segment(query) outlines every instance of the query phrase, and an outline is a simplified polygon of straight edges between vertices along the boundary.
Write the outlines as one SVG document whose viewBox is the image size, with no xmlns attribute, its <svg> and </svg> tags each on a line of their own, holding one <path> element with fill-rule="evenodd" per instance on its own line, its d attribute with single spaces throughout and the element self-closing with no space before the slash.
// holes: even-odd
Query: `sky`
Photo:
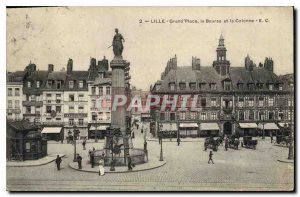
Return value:
<svg viewBox="0 0 300 197">
<path fill-rule="evenodd" d="M 7 51 L 7 71 L 23 70 L 31 62 L 36 64 L 38 70 L 46 70 L 49 64 L 54 64 L 54 70 L 59 70 L 67 65 L 68 58 L 73 58 L 73 70 L 88 70 L 91 56 L 100 61 L 104 55 L 110 61 L 113 57 L 112 47 L 108 48 L 112 43 L 115 28 L 118 28 L 125 39 L 124 45 L 123 58 L 131 63 L 130 73 L 132 77 L 131 83 L 135 86 L 144 90 L 149 90 L 150 85 L 160 79 L 160 74 L 165 68 L 167 61 L 176 54 L 178 61 L 178 66 L 191 66 L 192 56 L 196 56 L 201 59 L 201 66 L 211 66 L 216 57 L 216 49 L 221 33 L 225 39 L 225 45 L 227 49 L 227 58 L 231 63 L 231 67 L 244 67 L 244 59 L 248 54 L 255 63 L 264 62 L 265 57 L 272 57 L 274 64 L 274 72 L 279 75 L 293 72 L 293 11 L 291 7 L 250 7 L 246 8 L 238 7 L 127 7 L 50 7 L 48 8 L 35 8 L 7 9 L 7 35 L 6 39 Z M 186 19 L 204 21 L 204 23 L 160 23 L 164 19 L 165 21 Z M 254 23 L 243 22 L 225 23 L 228 19 L 237 20 L 254 20 Z M 220 19 L 221 23 L 206 22 Z M 265 22 L 256 22 L 260 19 Z M 150 23 L 156 19 L 156 23 Z M 148 24 L 145 20 L 149 20 Z"/>
</svg>

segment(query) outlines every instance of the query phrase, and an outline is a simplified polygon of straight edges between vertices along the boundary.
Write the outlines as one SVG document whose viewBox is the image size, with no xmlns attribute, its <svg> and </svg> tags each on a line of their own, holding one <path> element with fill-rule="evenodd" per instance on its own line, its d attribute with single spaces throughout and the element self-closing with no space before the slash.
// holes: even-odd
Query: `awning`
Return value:
<svg viewBox="0 0 300 197">
<path fill-rule="evenodd" d="M 255 123 L 239 123 L 239 126 L 242 128 L 257 128 L 257 124 Z"/>
<path fill-rule="evenodd" d="M 97 126 L 97 128 L 93 125 L 92 125 L 89 130 L 92 131 L 90 130 L 95 130 L 102 131 L 108 129 L 106 128 L 110 126 L 108 125 L 101 125 Z"/>
<path fill-rule="evenodd" d="M 165 131 L 177 131 L 178 130 L 177 123 L 162 123 L 162 129 L 160 130 Z"/>
<path fill-rule="evenodd" d="M 182 128 L 198 128 L 198 124 L 196 123 L 180 123 L 179 127 L 180 126 Z"/>
<path fill-rule="evenodd" d="M 220 129 L 217 123 L 201 123 L 200 125 L 200 129 L 203 130 L 220 130 Z"/>
<path fill-rule="evenodd" d="M 279 129 L 277 125 L 274 123 L 265 123 L 264 125 L 261 123 L 259 123 L 258 127 L 259 129 L 270 130 L 278 130 Z"/>
<path fill-rule="evenodd" d="M 279 125 L 279 126 L 284 128 L 285 127 L 285 123 L 288 128 L 289 124 L 287 123 L 281 122 L 277 124 Z"/>
<path fill-rule="evenodd" d="M 60 133 L 62 128 L 63 127 L 44 127 L 41 133 Z"/>
</svg>

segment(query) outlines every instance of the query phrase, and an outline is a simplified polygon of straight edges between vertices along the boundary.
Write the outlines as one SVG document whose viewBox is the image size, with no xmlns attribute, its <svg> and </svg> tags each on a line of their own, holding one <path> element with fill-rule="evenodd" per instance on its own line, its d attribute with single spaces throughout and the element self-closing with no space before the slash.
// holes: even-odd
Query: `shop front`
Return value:
<svg viewBox="0 0 300 197">
<path fill-rule="evenodd" d="M 198 127 L 198 123 L 180 123 L 179 126 L 179 135 L 181 138 L 190 137 L 199 137 L 198 131 L 199 125 Z"/>
<path fill-rule="evenodd" d="M 88 133 L 88 139 L 104 139 L 106 135 L 106 131 L 109 126 L 110 128 L 110 124 L 99 124 L 101 125 L 91 124 Z"/>
<path fill-rule="evenodd" d="M 278 126 L 274 123 L 259 123 L 258 126 L 258 131 L 261 135 L 264 131 L 265 134 L 263 135 L 268 136 L 277 136 L 279 134 L 279 130 Z"/>
<path fill-rule="evenodd" d="M 239 123 L 239 132 L 240 136 L 257 136 L 257 124 L 255 123 Z"/>
<path fill-rule="evenodd" d="M 177 124 L 178 123 L 160 123 L 160 131 L 158 131 L 162 133 L 162 137 L 165 138 L 177 138 L 178 129 Z"/>
<path fill-rule="evenodd" d="M 41 132 L 42 136 L 48 141 L 54 140 L 55 141 L 59 141 L 63 142 L 64 137 L 64 133 L 63 132 L 62 127 L 44 127 Z"/>
<path fill-rule="evenodd" d="M 212 136 L 215 137 L 219 135 L 220 129 L 218 123 L 201 123 L 200 126 L 200 137 L 208 137 Z"/>
</svg>

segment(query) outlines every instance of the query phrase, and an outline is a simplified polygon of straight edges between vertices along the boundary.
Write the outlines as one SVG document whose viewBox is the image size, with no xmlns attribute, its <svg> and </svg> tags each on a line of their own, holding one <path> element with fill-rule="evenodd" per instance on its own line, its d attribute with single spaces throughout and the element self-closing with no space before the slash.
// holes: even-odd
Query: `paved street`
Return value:
<svg viewBox="0 0 300 197">
<path fill-rule="evenodd" d="M 238 150 L 229 149 L 226 153 L 221 145 L 218 152 L 214 152 L 213 159 L 216 164 L 207 164 L 209 151 L 203 151 L 203 140 L 200 142 L 182 142 L 178 148 L 176 141 L 163 143 L 163 151 L 164 155 L 167 159 L 167 164 L 159 168 L 145 171 L 115 174 L 107 174 L 101 177 L 94 173 L 82 172 L 71 169 L 68 165 L 73 160 L 73 146 L 69 144 L 62 144 L 51 142 L 48 145 L 48 154 L 59 153 L 67 155 L 63 159 L 61 171 L 57 171 L 53 162 L 46 165 L 35 167 L 7 167 L 7 188 L 10 190 L 30 190 L 34 191 L 41 190 L 83 190 L 87 191 L 96 190 L 121 190 L 125 191 L 154 190 L 239 190 L 293 190 L 293 164 L 278 162 L 277 159 L 286 158 L 288 153 L 288 148 L 275 146 L 270 143 L 269 138 L 264 141 L 260 141 L 256 150 L 241 148 Z M 81 155 L 86 156 L 89 149 L 93 147 L 102 149 L 103 141 L 96 143 L 92 142 L 87 144 L 87 150 L 83 152 L 81 143 L 78 144 L 78 151 Z M 136 132 L 136 137 L 133 141 L 136 148 L 143 148 L 143 141 L 140 132 Z M 159 156 L 160 147 L 157 141 L 149 141 L 148 144 L 149 151 L 156 151 Z"/>
</svg>

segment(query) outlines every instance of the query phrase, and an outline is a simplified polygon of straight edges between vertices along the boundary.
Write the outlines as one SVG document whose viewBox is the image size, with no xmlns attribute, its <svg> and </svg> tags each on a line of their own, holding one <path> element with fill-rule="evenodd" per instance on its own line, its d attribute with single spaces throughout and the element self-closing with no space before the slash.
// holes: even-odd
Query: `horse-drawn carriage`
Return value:
<svg viewBox="0 0 300 197">
<path fill-rule="evenodd" d="M 238 136 L 233 135 L 229 137 L 228 142 L 228 147 L 230 148 L 234 148 L 232 149 L 238 150 L 238 147 L 240 143 L 239 138 Z"/>
<path fill-rule="evenodd" d="M 290 142 L 291 141 L 289 136 L 279 135 L 277 135 L 276 138 L 276 144 L 278 144 L 282 146 L 286 145 L 287 147 Z"/>
<path fill-rule="evenodd" d="M 213 137 L 208 137 L 210 138 L 206 138 L 204 144 L 204 149 L 206 152 L 207 148 L 213 149 L 211 150 L 216 151 L 218 150 L 218 148 L 219 143 L 218 139 L 214 139 Z"/>
<path fill-rule="evenodd" d="M 242 140 L 241 145 L 242 147 L 251 148 L 255 150 L 257 145 L 257 140 L 253 140 L 252 137 L 253 136 L 244 136 L 243 138 L 243 142 Z"/>
</svg>

